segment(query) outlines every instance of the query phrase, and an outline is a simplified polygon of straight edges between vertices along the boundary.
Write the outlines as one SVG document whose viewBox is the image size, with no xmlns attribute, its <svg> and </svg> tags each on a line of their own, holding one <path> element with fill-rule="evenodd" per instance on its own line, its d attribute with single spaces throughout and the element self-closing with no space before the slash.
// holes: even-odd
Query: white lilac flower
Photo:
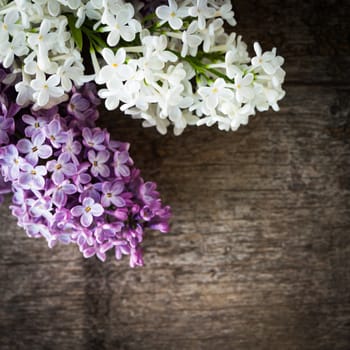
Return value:
<svg viewBox="0 0 350 350">
<path fill-rule="evenodd" d="M 202 97 L 208 108 L 212 109 L 216 108 L 220 101 L 220 99 L 223 99 L 228 100 L 233 98 L 234 97 L 233 93 L 229 88 L 228 90 L 227 85 L 223 78 L 218 78 L 211 86 L 207 87 L 200 87 L 198 90 L 199 95 Z"/>
<path fill-rule="evenodd" d="M 257 67 L 261 66 L 264 71 L 268 74 L 271 75 L 275 73 L 278 67 L 274 64 L 275 58 L 276 56 L 274 52 L 268 52 L 262 53 L 262 49 L 259 43 L 255 42 L 254 45 L 254 50 L 256 54 L 256 56 L 252 58 L 251 62 L 254 68 Z"/>
<path fill-rule="evenodd" d="M 51 27 L 51 21 L 44 19 L 41 23 L 39 33 L 35 33 L 29 34 L 28 41 L 31 48 L 37 53 L 38 63 L 39 67 L 43 70 L 47 69 L 50 65 L 50 61 L 49 59 L 48 52 L 56 43 L 58 38 L 55 33 L 50 31 Z"/>
<path fill-rule="evenodd" d="M 239 103 L 244 102 L 251 100 L 254 96 L 254 91 L 251 85 L 253 81 L 254 77 L 251 73 L 250 73 L 243 77 L 242 74 L 237 74 L 234 79 L 235 81 L 234 88 L 235 86 L 236 98 Z"/>
<path fill-rule="evenodd" d="M 204 38 L 203 47 L 204 52 L 210 52 L 210 49 L 214 46 L 217 36 L 220 35 L 220 32 L 223 32 L 223 20 L 220 18 L 213 20 L 209 25 L 208 28 L 204 29 L 201 34 Z"/>
<path fill-rule="evenodd" d="M 188 9 L 184 7 L 179 8 L 175 0 L 168 0 L 168 4 L 169 6 L 164 5 L 157 7 L 156 12 L 156 14 L 161 21 L 161 24 L 164 23 L 168 22 L 171 28 L 175 30 L 177 30 L 181 28 L 183 24 L 182 18 L 186 17 L 188 14 Z"/>
<path fill-rule="evenodd" d="M 228 23 L 232 26 L 235 26 L 237 23 L 235 19 L 234 18 L 234 13 L 232 10 L 232 5 L 230 1 L 226 1 L 223 5 L 222 4 L 218 10 L 217 9 L 216 16 L 223 18 L 227 23 Z"/>
<path fill-rule="evenodd" d="M 225 21 L 232 26 L 236 24 L 231 2 L 227 0 L 169 0 L 159 6 L 147 4 L 143 9 L 139 1 L 135 5 L 119 0 L 16 0 L 6 3 L 6 10 L 0 12 L 0 62 L 3 66 L 22 71 L 22 79 L 16 83 L 17 104 L 24 105 L 34 102 L 33 109 L 49 108 L 66 99 L 73 88 L 93 79 L 101 86 L 97 94 L 104 99 L 107 110 L 119 109 L 135 118 L 143 118 L 143 126 L 155 126 L 159 132 L 165 133 L 168 126 L 173 125 L 175 134 L 180 134 L 187 125 L 217 124 L 220 130 L 236 130 L 237 126 L 245 123 L 249 116 L 269 108 L 278 110 L 278 103 L 285 93 L 281 87 L 286 74 L 282 68 L 283 58 L 276 55 L 276 49 L 263 53 L 259 44 L 254 43 L 255 57 L 250 58 L 247 46 L 237 33 L 226 33 L 223 25 Z M 94 72 L 88 76 L 85 72 L 85 57 L 81 56 L 82 47 L 89 48 Z M 154 11 L 144 21 L 140 14 L 150 8 Z M 84 118 L 83 109 L 76 113 Z M 72 153 L 72 161 L 76 162 L 76 155 Z M 218 91 L 225 85 L 223 92 Z"/>
<path fill-rule="evenodd" d="M 37 78 L 31 81 L 31 86 L 34 91 L 33 96 L 36 100 L 40 106 L 44 106 L 48 104 L 50 97 L 59 98 L 64 94 L 63 88 L 59 86 L 60 79 L 58 75 L 51 75 L 47 80 L 43 73 L 37 74 Z"/>
<path fill-rule="evenodd" d="M 55 0 L 47 0 L 47 5 L 48 11 L 51 16 L 56 17 L 59 15 L 61 9 L 60 6 L 61 5 L 59 1 Z"/>
<path fill-rule="evenodd" d="M 121 99 L 125 99 L 123 97 L 125 88 L 123 84 L 120 80 L 116 79 L 109 81 L 106 84 L 106 89 L 101 89 L 98 93 L 99 97 L 104 98 L 105 100 L 105 105 L 108 111 L 109 110 L 113 110 L 117 108 L 119 106 Z"/>
<path fill-rule="evenodd" d="M 239 65 L 237 65 L 237 56 L 238 52 L 237 48 L 234 48 L 229 51 L 226 52 L 225 57 L 225 72 L 229 79 L 233 79 L 236 75 L 241 73 L 241 71 L 239 67 Z"/>
<path fill-rule="evenodd" d="M 99 21 L 101 18 L 101 14 L 94 5 L 92 1 L 91 1 L 86 4 L 81 4 L 78 9 L 77 12 L 77 19 L 75 25 L 79 29 L 83 24 L 86 18 L 87 17 L 92 20 Z"/>
<path fill-rule="evenodd" d="M 0 42 L 0 55 L 4 55 L 2 59 L 3 65 L 5 68 L 9 68 L 13 63 L 15 56 L 19 56 L 18 57 L 26 55 L 29 51 L 29 50 L 25 43 L 26 38 L 25 37 L 25 33 L 23 32 L 18 32 L 15 37 L 13 37 L 12 41 L 4 41 Z"/>
<path fill-rule="evenodd" d="M 13 35 L 14 33 L 19 32 L 22 28 L 22 27 L 18 22 L 19 16 L 18 11 L 14 10 L 12 10 L 7 13 L 4 17 L 3 21 L 0 21 L 0 38 L 1 42 L 3 42 L 9 40 L 9 34 Z"/>
<path fill-rule="evenodd" d="M 162 62 L 169 62 L 167 61 L 173 62 L 177 61 L 177 57 L 175 54 L 168 50 L 166 50 L 168 45 L 168 41 L 166 36 L 165 35 L 162 35 L 158 36 L 147 36 L 142 39 L 142 42 L 145 48 L 144 55 L 149 58 L 154 59 L 158 59 Z"/>
<path fill-rule="evenodd" d="M 180 122 L 182 114 L 182 109 L 188 109 L 192 104 L 192 97 L 188 96 L 185 97 L 181 95 L 184 89 L 183 85 L 178 85 L 174 87 L 169 87 L 165 83 L 159 90 L 159 98 L 158 102 L 160 109 L 160 118 L 164 118 L 168 117 L 174 123 L 175 127 L 182 128 L 182 124 L 178 125 Z"/>
<path fill-rule="evenodd" d="M 34 91 L 30 85 L 30 83 L 24 80 L 19 82 L 15 85 L 16 93 L 17 91 L 16 103 L 19 105 L 25 105 L 32 100 L 33 94 Z"/>
<path fill-rule="evenodd" d="M 81 63 L 80 60 L 73 56 L 71 56 L 64 61 L 63 65 L 59 66 L 57 70 L 57 74 L 60 78 L 61 85 L 65 92 L 69 92 L 72 90 L 73 82 L 74 82 L 78 85 L 82 85 L 83 81 L 82 77 L 84 76 L 84 67 Z"/>
<path fill-rule="evenodd" d="M 163 119 L 159 117 L 159 112 L 157 106 L 153 104 L 148 106 L 150 107 L 146 110 L 142 110 L 135 108 L 130 108 L 126 110 L 126 114 L 131 116 L 132 118 L 137 119 L 142 119 L 143 121 L 142 126 L 146 128 L 149 127 L 156 127 L 157 131 L 161 134 L 164 135 L 167 133 L 167 129 L 171 122 L 167 119 Z"/>
<path fill-rule="evenodd" d="M 208 7 L 208 1 L 206 0 L 197 0 L 195 5 L 191 7 L 190 7 L 188 11 L 190 16 L 199 18 L 198 19 L 198 26 L 200 30 L 204 29 L 206 25 L 206 19 L 214 17 L 216 12 L 214 8 Z"/>
<path fill-rule="evenodd" d="M 137 21 L 133 19 L 134 15 L 134 7 L 130 4 L 124 4 L 118 11 L 116 15 L 107 14 L 105 17 L 105 22 L 107 25 L 104 29 L 104 31 L 108 32 L 107 41 L 108 45 L 112 47 L 116 46 L 119 42 L 121 38 L 126 41 L 134 41 L 136 33 L 140 31 L 141 27 Z"/>
<path fill-rule="evenodd" d="M 102 50 L 102 55 L 107 64 L 101 69 L 96 77 L 96 82 L 102 84 L 116 79 L 119 80 L 126 80 L 131 75 L 131 71 L 128 65 L 124 64 L 126 58 L 126 54 L 125 49 L 121 48 L 114 54 L 112 50 L 106 48 Z"/>
<path fill-rule="evenodd" d="M 200 36 L 196 34 L 198 29 L 198 23 L 197 21 L 193 21 L 189 26 L 186 31 L 185 30 L 182 34 L 182 43 L 181 56 L 183 57 L 187 56 L 188 51 L 192 57 L 197 55 L 199 45 L 201 44 L 203 40 Z"/>
</svg>

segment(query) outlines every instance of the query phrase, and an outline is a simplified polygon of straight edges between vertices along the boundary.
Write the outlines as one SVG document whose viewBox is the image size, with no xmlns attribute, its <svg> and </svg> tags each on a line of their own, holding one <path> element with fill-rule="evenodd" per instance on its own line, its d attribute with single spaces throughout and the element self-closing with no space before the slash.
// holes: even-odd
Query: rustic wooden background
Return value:
<svg viewBox="0 0 350 350">
<path fill-rule="evenodd" d="M 139 122 L 120 116 L 105 115 L 101 124 L 112 130 L 117 139 L 132 141 L 132 155 L 146 178 L 158 181 L 164 200 L 173 207 L 174 215 L 171 233 L 167 235 L 150 233 L 144 245 L 147 267 L 131 270 L 126 260 L 118 264 L 111 258 L 104 264 L 94 259 L 84 261 L 74 247 L 59 247 L 49 250 L 43 240 L 31 240 L 17 227 L 6 205 L 1 208 L 0 247 L 0 349 L 218 349 L 299 349 L 350 349 L 350 46 L 350 1 L 236 0 L 234 5 L 239 23 L 236 29 L 249 44 L 258 39 L 266 50 L 278 46 L 278 52 L 286 58 L 287 81 L 285 87 L 287 94 L 279 113 L 270 112 L 258 115 L 236 133 L 223 133 L 211 128 L 192 128 L 180 137 L 158 135 L 155 130 L 141 128 Z"/>
</svg>

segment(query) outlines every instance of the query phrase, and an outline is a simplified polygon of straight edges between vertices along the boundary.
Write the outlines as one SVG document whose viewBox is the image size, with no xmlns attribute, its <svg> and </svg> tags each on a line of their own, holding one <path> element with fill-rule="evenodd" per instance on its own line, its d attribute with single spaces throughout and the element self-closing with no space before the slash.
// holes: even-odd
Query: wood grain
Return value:
<svg viewBox="0 0 350 350">
<path fill-rule="evenodd" d="M 108 128 L 116 139 L 132 142 L 132 156 L 143 172 L 145 178 L 157 181 L 165 202 L 171 205 L 174 212 L 171 234 L 163 235 L 150 232 L 144 244 L 146 267 L 130 270 L 126 261 L 117 264 L 111 257 L 104 265 L 95 259 L 83 260 L 75 248 L 62 246 L 49 250 L 44 241 L 29 239 L 16 225 L 7 208 L 10 197 L 0 211 L 0 279 L 0 349 L 216 349 L 348 350 L 350 346 L 350 92 L 349 1 L 339 1 L 249 1 L 234 1 L 239 23 L 237 29 L 248 43 L 258 39 L 266 49 L 277 46 L 279 53 L 286 57 L 287 95 L 279 113 L 268 112 L 258 115 L 236 133 L 223 133 L 211 128 L 191 128 L 180 137 L 158 135 L 153 129 L 141 129 L 140 123 L 119 115 L 104 114 L 100 125 Z"/>
</svg>

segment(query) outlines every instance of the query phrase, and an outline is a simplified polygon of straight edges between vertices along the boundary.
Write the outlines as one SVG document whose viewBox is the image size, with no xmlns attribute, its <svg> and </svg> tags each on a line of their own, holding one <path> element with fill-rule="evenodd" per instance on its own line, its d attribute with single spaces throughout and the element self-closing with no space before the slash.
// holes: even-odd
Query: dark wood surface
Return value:
<svg viewBox="0 0 350 350">
<path fill-rule="evenodd" d="M 137 269 L 129 269 L 127 259 L 117 264 L 112 257 L 104 264 L 94 259 L 84 260 L 75 247 L 59 246 L 50 251 L 44 241 L 29 239 L 16 225 L 6 205 L 0 208 L 0 248 L 0 349 L 209 349 L 255 350 L 260 349 L 350 350 L 350 58 L 349 1 L 279 1 L 275 0 L 253 1 L 238 0 L 234 4 L 239 24 L 236 29 L 250 45 L 257 39 L 266 50 L 277 46 L 278 52 L 286 58 L 287 81 L 285 87 L 287 94 L 279 113 L 268 112 L 258 115 L 236 133 L 223 133 L 211 128 L 191 128 L 180 137 L 158 135 L 154 129 L 141 129 L 139 121 L 133 121 L 117 114 L 105 114 L 100 124 L 113 130 L 114 138 L 132 142 L 132 156 L 147 178 L 157 181 L 165 202 L 171 205 L 174 213 L 171 232 L 168 236 L 150 232 L 144 244 L 146 267 Z"/>
</svg>

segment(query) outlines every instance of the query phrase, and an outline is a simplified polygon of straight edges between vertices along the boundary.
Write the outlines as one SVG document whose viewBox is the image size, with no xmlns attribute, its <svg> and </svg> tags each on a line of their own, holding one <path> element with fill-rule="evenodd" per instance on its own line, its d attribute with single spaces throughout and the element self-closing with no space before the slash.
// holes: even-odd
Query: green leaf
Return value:
<svg viewBox="0 0 350 350">
<path fill-rule="evenodd" d="M 83 46 L 83 38 L 81 29 L 75 27 L 75 20 L 74 16 L 70 16 L 72 15 L 68 16 L 68 22 L 69 28 L 71 32 L 73 39 L 75 42 L 80 51 L 82 50 Z"/>
</svg>

